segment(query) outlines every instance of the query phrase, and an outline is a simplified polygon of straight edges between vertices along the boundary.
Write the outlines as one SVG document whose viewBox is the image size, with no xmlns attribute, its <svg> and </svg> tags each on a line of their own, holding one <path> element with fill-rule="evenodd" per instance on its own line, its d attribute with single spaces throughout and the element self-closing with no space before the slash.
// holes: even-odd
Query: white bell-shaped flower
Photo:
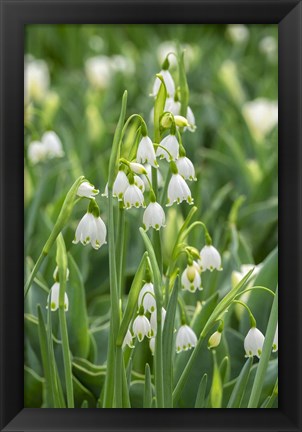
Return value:
<svg viewBox="0 0 302 432">
<path fill-rule="evenodd" d="M 81 183 L 77 191 L 77 195 L 81 197 L 84 197 L 92 199 L 93 198 L 99 193 L 99 190 L 97 189 L 91 184 L 89 182 L 85 181 L 86 182 Z"/>
<path fill-rule="evenodd" d="M 178 159 L 179 155 L 179 143 L 175 135 L 171 134 L 168 134 L 159 144 L 163 147 L 158 147 L 156 153 L 156 155 L 160 157 L 161 159 L 165 158 L 167 161 L 174 160 Z M 167 148 L 168 152 L 164 150 Z M 171 158 L 170 156 L 171 153 Z"/>
<path fill-rule="evenodd" d="M 179 101 L 174 101 L 176 100 L 172 97 L 166 99 L 165 107 L 164 111 L 166 112 L 170 112 L 174 115 L 179 115 L 181 107 L 181 105 Z"/>
<path fill-rule="evenodd" d="M 136 162 L 131 162 L 130 161 L 129 166 L 131 170 L 131 171 L 137 174 L 146 174 L 146 170 L 144 166 L 140 163 Z"/>
<path fill-rule="evenodd" d="M 196 181 L 195 170 L 194 166 L 191 160 L 185 156 L 183 156 L 176 160 L 176 165 L 178 169 L 178 173 L 185 179 L 187 180 Z"/>
<path fill-rule="evenodd" d="M 143 315 L 138 315 L 134 320 L 132 328 L 134 336 L 138 338 L 139 342 L 143 340 L 145 336 L 149 338 L 150 338 L 152 333 L 151 328 L 151 326 L 149 320 Z"/>
<path fill-rule="evenodd" d="M 38 141 L 34 141 L 29 144 L 28 149 L 28 153 L 27 151 L 28 158 L 32 164 L 35 164 L 44 161 L 47 157 L 47 151 L 46 147 L 40 142 Z"/>
<path fill-rule="evenodd" d="M 149 345 L 152 355 L 154 355 L 155 347 L 155 337 L 152 337 L 149 342 Z"/>
<path fill-rule="evenodd" d="M 168 199 L 167 206 L 172 206 L 175 201 L 178 204 L 185 200 L 186 201 L 190 204 L 193 204 L 193 199 L 191 195 L 191 192 L 187 184 L 181 175 L 177 173 L 173 174 L 172 174 L 168 187 L 168 193 L 167 191 Z"/>
<path fill-rule="evenodd" d="M 136 157 L 137 162 L 145 164 L 145 163 L 149 163 L 151 165 L 156 168 L 158 167 L 158 162 L 157 164 L 156 157 L 154 147 L 152 141 L 148 136 L 144 136 L 141 140 L 138 146 Z"/>
<path fill-rule="evenodd" d="M 145 210 L 143 216 L 143 225 L 145 230 L 147 230 L 151 227 L 157 230 L 158 230 L 162 227 L 165 227 L 165 213 L 162 207 L 159 203 L 155 202 L 150 202 L 146 209 Z"/>
<path fill-rule="evenodd" d="M 55 281 L 58 281 L 59 279 L 59 270 L 57 265 L 54 271 L 53 276 L 53 277 Z M 66 281 L 69 280 L 69 275 L 70 273 L 68 267 L 66 270 Z"/>
<path fill-rule="evenodd" d="M 201 249 L 200 254 L 200 259 L 198 263 L 201 269 L 201 271 L 205 271 L 208 270 L 213 271 L 214 269 L 218 270 L 222 270 L 221 263 L 221 257 L 218 251 L 214 246 L 210 245 L 206 245 Z"/>
<path fill-rule="evenodd" d="M 154 292 L 154 288 L 152 282 L 146 282 L 141 289 L 138 298 L 138 305 L 139 307 L 143 306 L 144 310 L 152 313 L 156 308 L 156 302 Z"/>
<path fill-rule="evenodd" d="M 102 196 L 108 198 L 108 181 L 105 186 L 104 193 L 103 191 Z"/>
<path fill-rule="evenodd" d="M 208 348 L 210 349 L 215 348 L 220 345 L 222 333 L 218 331 L 215 331 L 210 337 L 208 341 Z"/>
<path fill-rule="evenodd" d="M 126 348 L 125 347 L 127 344 L 130 348 L 134 348 L 133 339 L 133 337 L 129 329 L 128 329 L 123 341 L 122 348 Z"/>
<path fill-rule="evenodd" d="M 150 190 L 150 186 L 148 181 L 146 177 L 152 182 L 152 168 L 150 164 L 146 164 L 145 167 L 147 174 L 141 177 L 144 182 L 145 186 L 145 190 L 148 191 Z M 164 183 L 162 175 L 159 169 L 157 169 L 157 179 L 158 189 L 160 189 L 162 188 Z"/>
<path fill-rule="evenodd" d="M 45 146 L 48 158 L 64 157 L 64 152 L 62 146 L 62 144 L 60 139 L 56 133 L 52 131 L 48 131 L 43 134 L 41 141 L 44 146 Z"/>
<path fill-rule="evenodd" d="M 134 175 L 134 183 L 142 192 L 143 194 L 145 190 L 145 184 L 141 177 L 140 177 L 136 175 Z"/>
<path fill-rule="evenodd" d="M 191 265 L 187 265 L 187 267 L 183 272 L 181 278 L 181 284 L 183 289 L 191 292 L 195 292 L 198 288 L 198 290 L 202 290 L 200 273 L 200 269 L 197 263 Z"/>
<path fill-rule="evenodd" d="M 156 336 L 157 328 L 157 311 L 155 310 L 151 313 L 150 322 L 151 328 L 154 336 L 155 334 Z M 163 330 L 166 315 L 166 311 L 162 306 L 161 321 L 161 326 Z"/>
<path fill-rule="evenodd" d="M 59 282 L 55 282 L 52 287 L 48 296 L 46 309 L 47 308 L 48 308 L 49 300 L 49 296 L 50 294 L 50 303 L 51 311 L 56 311 L 59 307 L 59 298 L 60 286 Z M 64 310 L 67 311 L 68 311 L 69 306 L 69 302 L 68 297 L 66 292 L 65 291 L 64 298 Z"/>
<path fill-rule="evenodd" d="M 162 77 L 165 84 L 168 96 L 173 97 L 175 93 L 175 86 L 174 81 L 170 73 L 167 69 L 162 69 L 159 73 Z M 161 80 L 157 77 L 156 78 L 153 87 L 152 96 L 156 97 L 158 93 L 161 84 Z"/>
<path fill-rule="evenodd" d="M 38 60 L 31 58 L 26 60 L 24 67 L 24 87 L 25 99 L 27 102 L 32 99 L 40 101 L 45 97 L 48 91 L 50 83 L 50 79 L 48 66 L 46 62 L 42 60 Z"/>
<path fill-rule="evenodd" d="M 243 115 L 251 131 L 256 139 L 261 139 L 273 129 L 277 125 L 278 121 L 278 103 L 274 101 L 263 98 L 259 98 L 252 101 L 247 102 L 243 105 L 242 109 Z"/>
<path fill-rule="evenodd" d="M 113 197 L 117 197 L 119 201 L 123 201 L 124 194 L 129 185 L 129 182 L 127 177 L 124 171 L 120 170 L 119 171 L 113 184 L 112 193 Z"/>
<path fill-rule="evenodd" d="M 84 246 L 90 243 L 93 248 L 97 250 L 104 244 L 106 244 L 106 232 L 107 234 L 106 226 L 101 217 L 96 217 L 91 213 L 87 212 L 80 221 L 76 230 L 75 237 L 73 241 L 74 244 L 81 242 Z"/>
<path fill-rule="evenodd" d="M 190 132 L 194 132 L 196 129 L 195 117 L 193 112 L 191 108 L 188 105 L 187 110 L 187 112 L 186 117 L 188 121 L 189 124 L 188 127 L 187 127 Z"/>
<path fill-rule="evenodd" d="M 278 323 L 276 329 L 273 342 L 273 346 L 272 351 L 274 352 L 278 351 Z"/>
<path fill-rule="evenodd" d="M 246 354 L 247 357 L 258 356 L 256 357 L 260 358 L 265 338 L 261 331 L 256 328 L 257 327 L 252 327 L 249 331 L 247 335 L 244 340 L 244 347 Z"/>
<path fill-rule="evenodd" d="M 143 193 L 136 184 L 130 184 L 127 188 L 124 193 L 124 206 L 126 209 L 130 209 L 131 207 L 135 207 L 137 208 L 142 207 L 140 206 L 145 207 L 144 197 Z"/>
<path fill-rule="evenodd" d="M 176 352 L 178 353 L 182 351 L 186 351 L 196 346 L 197 342 L 197 337 L 193 330 L 188 326 L 189 325 L 183 324 L 179 329 L 176 336 Z"/>
</svg>

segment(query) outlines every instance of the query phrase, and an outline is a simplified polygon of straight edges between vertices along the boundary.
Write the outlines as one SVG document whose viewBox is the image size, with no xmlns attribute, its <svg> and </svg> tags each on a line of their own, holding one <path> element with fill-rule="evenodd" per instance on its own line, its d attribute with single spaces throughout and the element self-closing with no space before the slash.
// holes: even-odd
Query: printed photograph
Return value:
<svg viewBox="0 0 302 432">
<path fill-rule="evenodd" d="M 25 25 L 24 73 L 24 407 L 32 408 L 278 408 L 278 25 L 208 24 L 103 24 L 90 24 Z"/>
</svg>

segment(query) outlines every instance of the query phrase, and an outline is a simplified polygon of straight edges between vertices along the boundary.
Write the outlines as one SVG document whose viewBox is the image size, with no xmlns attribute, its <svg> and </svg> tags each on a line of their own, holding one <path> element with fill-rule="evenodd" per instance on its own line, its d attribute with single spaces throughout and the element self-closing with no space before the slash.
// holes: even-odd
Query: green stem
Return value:
<svg viewBox="0 0 302 432">
<path fill-rule="evenodd" d="M 123 386 L 123 358 L 122 347 L 118 346 L 116 349 L 116 358 L 115 379 L 115 408 L 123 408 L 123 390 L 122 392 Z"/>
<path fill-rule="evenodd" d="M 73 385 L 72 379 L 71 362 L 69 346 L 66 318 L 64 307 L 64 304 L 59 306 L 59 315 L 60 327 L 62 342 L 63 357 L 64 365 L 65 378 L 66 384 L 67 400 L 67 404 L 68 408 L 74 408 Z"/>
<path fill-rule="evenodd" d="M 120 203 L 118 213 L 119 217 L 118 218 L 118 226 L 116 246 L 116 264 L 117 270 L 118 288 L 119 298 L 122 298 L 122 289 L 123 261 L 124 257 L 125 237 L 125 211 L 124 211 L 122 203 Z"/>
<path fill-rule="evenodd" d="M 54 408 L 60 408 L 62 407 L 60 402 L 58 386 L 56 368 L 56 363 L 54 354 L 52 336 L 51 305 L 51 296 L 49 295 L 48 305 L 47 318 L 47 340 L 48 350 L 50 358 L 50 381 L 51 389 L 53 397 L 54 404 Z"/>
<path fill-rule="evenodd" d="M 257 408 L 259 401 L 264 382 L 265 376 L 267 369 L 272 349 L 273 342 L 277 325 L 278 319 L 278 287 L 277 287 L 270 315 L 266 332 L 264 344 L 257 370 L 251 393 L 248 405 L 248 408 Z"/>
<path fill-rule="evenodd" d="M 25 285 L 24 290 L 24 298 L 25 298 L 34 279 L 43 261 L 47 254 L 46 254 L 42 251 L 32 270 L 30 275 Z"/>
<path fill-rule="evenodd" d="M 115 363 L 116 352 L 115 343 L 118 332 L 120 319 L 119 314 L 119 306 L 118 283 L 116 269 L 115 241 L 114 228 L 115 228 L 114 221 L 112 190 L 109 186 L 108 189 L 108 227 L 109 249 L 109 266 L 110 288 L 111 313 L 110 326 L 110 335 L 108 345 L 108 351 L 107 368 L 104 397 L 104 407 L 112 407 L 114 394 L 114 385 Z"/>
</svg>

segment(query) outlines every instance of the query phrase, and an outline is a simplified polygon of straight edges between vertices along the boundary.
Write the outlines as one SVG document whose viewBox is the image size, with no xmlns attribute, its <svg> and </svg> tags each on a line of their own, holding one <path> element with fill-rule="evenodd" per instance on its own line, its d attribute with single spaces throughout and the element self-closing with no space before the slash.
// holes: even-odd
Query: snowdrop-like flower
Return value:
<svg viewBox="0 0 302 432">
<path fill-rule="evenodd" d="M 140 177 L 136 175 L 134 177 L 134 183 L 142 192 L 142 194 L 145 190 L 145 184 L 141 177 Z"/>
<path fill-rule="evenodd" d="M 77 191 L 77 195 L 81 197 L 84 197 L 92 199 L 93 198 L 99 193 L 99 190 L 94 187 L 93 185 L 86 181 L 86 182 L 81 183 Z"/>
<path fill-rule="evenodd" d="M 47 155 L 49 158 L 62 157 L 64 156 L 64 152 L 62 148 L 62 144 L 60 139 L 56 133 L 52 131 L 49 131 L 44 133 L 41 140 L 46 149 Z"/>
<path fill-rule="evenodd" d="M 151 313 L 150 322 L 151 328 L 154 336 L 155 334 L 156 336 L 157 328 L 157 311 L 155 310 Z M 161 322 L 161 326 L 163 330 L 166 314 L 166 310 L 162 307 Z"/>
<path fill-rule="evenodd" d="M 104 244 L 106 244 L 106 232 L 107 234 L 106 226 L 102 219 L 93 215 L 92 213 L 87 212 L 80 221 L 76 230 L 75 237 L 73 241 L 74 244 L 81 242 L 84 246 L 90 243 L 93 248 L 97 250 Z"/>
<path fill-rule="evenodd" d="M 177 174 L 172 174 L 168 187 L 168 191 L 167 193 L 168 197 L 168 201 L 167 206 L 171 206 L 175 201 L 178 204 L 185 200 L 190 204 L 193 204 L 193 199 L 191 195 L 191 192 L 188 186 L 183 178 L 180 174 L 176 173 Z"/>
<path fill-rule="evenodd" d="M 160 157 L 161 159 L 165 158 L 167 161 L 174 160 L 178 159 L 179 155 L 179 143 L 175 135 L 169 134 L 160 142 L 160 145 L 165 148 L 158 147 L 157 150 L 156 155 Z M 170 153 L 172 157 L 172 160 L 169 154 Z M 167 153 L 165 150 L 166 148 L 168 151 Z"/>
<path fill-rule="evenodd" d="M 124 171 L 120 170 L 119 171 L 113 184 L 113 186 L 112 193 L 113 197 L 117 197 L 119 201 L 123 201 L 124 194 L 129 185 L 129 182 L 127 177 Z M 108 195 L 108 191 L 107 189 L 107 193 Z"/>
<path fill-rule="evenodd" d="M 183 156 L 176 160 L 176 165 L 178 169 L 178 173 L 185 179 L 187 180 L 196 181 L 195 170 L 194 166 L 190 159 L 185 156 Z"/>
<path fill-rule="evenodd" d="M 156 308 L 156 302 L 154 294 L 154 288 L 152 282 L 148 282 L 143 285 L 143 286 L 139 294 L 138 299 L 138 305 L 139 307 L 143 306 L 144 310 L 152 313 Z"/>
<path fill-rule="evenodd" d="M 25 97 L 26 101 L 33 99 L 38 101 L 44 98 L 47 93 L 49 87 L 50 81 L 48 66 L 46 62 L 42 60 L 35 60 L 33 59 L 25 62 L 24 79 L 24 83 Z"/>
<path fill-rule="evenodd" d="M 218 331 L 215 331 L 210 337 L 208 341 L 208 348 L 210 349 L 215 348 L 220 344 L 221 340 L 222 333 Z"/>
<path fill-rule="evenodd" d="M 176 336 L 176 349 L 177 353 L 178 353 L 182 351 L 186 351 L 196 346 L 197 342 L 197 337 L 193 330 L 187 325 L 182 325 L 179 329 Z"/>
<path fill-rule="evenodd" d="M 256 327 L 252 327 L 245 338 L 244 343 L 244 347 L 246 354 L 247 357 L 258 356 L 256 357 L 260 358 L 262 351 L 263 346 L 265 337 L 264 336 Z"/>
<path fill-rule="evenodd" d="M 196 129 L 195 117 L 193 112 L 191 108 L 188 105 L 187 110 L 186 117 L 189 124 L 187 127 L 190 132 L 194 132 Z"/>
<path fill-rule="evenodd" d="M 152 337 L 149 342 L 149 345 L 152 355 L 154 355 L 155 347 L 155 337 Z"/>
<path fill-rule="evenodd" d="M 35 164 L 40 162 L 46 159 L 47 157 L 47 150 L 45 147 L 41 142 L 37 141 L 34 141 L 29 144 L 28 149 L 28 158 L 32 164 Z"/>
<path fill-rule="evenodd" d="M 162 69 L 159 73 L 162 77 L 164 81 L 167 91 L 168 96 L 169 96 L 173 97 L 175 92 L 175 86 L 174 81 L 170 73 L 167 69 Z M 153 87 L 152 95 L 150 96 L 157 96 L 160 87 L 161 81 L 157 76 L 156 78 Z"/>
<path fill-rule="evenodd" d="M 58 267 L 57 265 L 54 271 L 53 276 L 53 277 L 56 282 L 60 281 L 59 280 L 59 272 Z M 67 267 L 66 274 L 66 280 L 70 279 L 69 278 L 69 275 L 70 273 L 68 268 Z"/>
<path fill-rule="evenodd" d="M 277 125 L 278 121 L 278 103 L 264 98 L 259 98 L 249 102 L 247 102 L 244 104 L 242 109 L 244 117 L 251 131 L 257 139 L 261 139 L 273 129 Z"/>
<path fill-rule="evenodd" d="M 109 86 L 112 75 L 112 66 L 110 58 L 106 56 L 97 56 L 88 59 L 85 63 L 85 72 L 88 79 L 91 85 L 96 88 L 103 90 Z"/>
<path fill-rule="evenodd" d="M 130 348 L 134 348 L 133 339 L 133 337 L 129 329 L 128 329 L 123 342 L 122 347 L 123 349 L 127 344 Z"/>
<path fill-rule="evenodd" d="M 122 55 L 114 55 L 110 58 L 112 70 L 116 72 L 121 72 L 125 74 L 125 75 L 129 75 L 133 74 L 135 70 L 135 66 L 131 58 L 130 57 L 126 57 Z"/>
<path fill-rule="evenodd" d="M 103 191 L 102 196 L 108 198 L 108 181 L 105 186 L 104 193 Z"/>
<path fill-rule="evenodd" d="M 200 269 L 197 263 L 195 262 L 191 265 L 187 265 L 187 267 L 183 272 L 181 278 L 181 284 L 183 289 L 191 292 L 195 292 L 198 288 L 198 290 L 202 290 L 201 284 Z"/>
<path fill-rule="evenodd" d="M 239 24 L 232 24 L 227 26 L 227 34 L 233 43 L 238 44 L 239 44 L 243 43 L 247 41 L 249 37 L 249 30 L 245 25 Z"/>
<path fill-rule="evenodd" d="M 218 251 L 214 246 L 210 245 L 206 245 L 201 249 L 200 254 L 200 259 L 198 263 L 201 269 L 201 271 L 205 271 L 208 270 L 213 271 L 214 269 L 218 270 L 222 270 L 221 263 L 221 257 Z"/>
<path fill-rule="evenodd" d="M 148 136 L 144 136 L 141 140 L 138 146 L 136 157 L 137 162 L 142 163 L 148 163 L 154 167 L 157 168 L 158 166 L 158 162 L 157 164 L 156 157 L 154 147 L 152 141 Z"/>
<path fill-rule="evenodd" d="M 135 162 L 130 162 L 129 164 L 131 171 L 132 171 L 137 174 L 146 174 L 146 172 L 145 168 L 142 164 Z"/>
<path fill-rule="evenodd" d="M 269 60 L 274 60 L 272 59 L 276 58 L 278 44 L 276 38 L 275 38 L 271 36 L 266 36 L 261 40 L 259 44 L 259 51 L 266 55 Z"/>
<path fill-rule="evenodd" d="M 157 230 L 158 230 L 162 227 L 165 227 L 165 214 L 163 209 L 159 203 L 155 202 L 150 202 L 145 211 L 144 210 L 143 221 L 143 225 L 145 230 L 147 230 L 151 227 Z"/>
<path fill-rule="evenodd" d="M 140 343 L 144 338 L 146 335 L 149 339 L 150 338 L 152 333 L 151 328 L 151 326 L 149 320 L 143 315 L 138 315 L 134 321 L 132 327 L 134 336 L 138 338 L 138 339 Z"/>
<path fill-rule="evenodd" d="M 272 351 L 274 352 L 278 351 L 278 323 L 276 329 L 273 342 L 273 346 Z"/>
<path fill-rule="evenodd" d="M 148 180 L 146 179 L 146 175 L 149 179 L 151 183 L 152 181 L 152 169 L 150 164 L 146 164 L 145 167 L 147 174 L 142 177 L 142 179 L 144 182 L 145 186 L 145 190 L 148 191 L 150 190 L 150 186 Z M 157 179 L 158 189 L 162 188 L 163 186 L 163 178 L 161 173 L 159 169 L 157 169 Z"/>
<path fill-rule="evenodd" d="M 175 117 L 175 115 L 179 115 L 181 107 L 181 106 L 180 102 L 175 100 L 174 97 L 171 97 L 166 99 L 165 107 L 164 111 L 167 112 L 171 112 Z"/>
<path fill-rule="evenodd" d="M 55 282 L 50 291 L 50 303 L 51 311 L 56 311 L 59 307 L 59 300 L 60 284 L 57 282 Z M 68 311 L 69 305 L 69 301 L 66 293 L 65 291 L 64 300 L 64 307 L 65 311 Z M 48 296 L 46 309 L 47 307 L 48 309 L 49 300 L 49 296 Z"/>
<path fill-rule="evenodd" d="M 143 193 L 140 189 L 136 184 L 129 184 L 129 185 L 125 191 L 124 196 L 124 206 L 126 209 L 130 209 L 131 207 L 135 207 L 137 208 L 142 207 L 140 206 L 145 207 L 144 197 Z"/>
</svg>

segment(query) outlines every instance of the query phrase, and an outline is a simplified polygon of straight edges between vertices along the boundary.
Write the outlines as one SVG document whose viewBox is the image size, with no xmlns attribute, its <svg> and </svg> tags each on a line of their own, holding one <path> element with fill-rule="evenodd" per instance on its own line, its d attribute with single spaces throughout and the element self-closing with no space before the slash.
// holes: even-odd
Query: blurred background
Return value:
<svg viewBox="0 0 302 432">
<path fill-rule="evenodd" d="M 25 53 L 25 174 L 25 253 L 28 270 L 38 256 L 53 226 L 67 191 L 78 176 L 83 175 L 100 190 L 104 190 L 108 175 L 108 164 L 113 136 L 119 113 L 123 91 L 128 90 L 127 116 L 137 112 L 144 117 L 152 134 L 151 112 L 153 104 L 151 93 L 155 74 L 159 72 L 166 54 L 179 48 L 185 49 L 185 62 L 190 93 L 189 104 L 194 113 L 197 127 L 195 133 L 186 132 L 183 138 L 188 157 L 194 162 L 198 181 L 190 185 L 197 209 L 197 217 L 206 223 L 216 246 L 223 255 L 224 272 L 203 276 L 204 292 L 185 298 L 194 319 L 196 301 L 205 302 L 217 291 L 221 296 L 231 288 L 233 270 L 240 271 L 242 264 L 266 264 L 261 281 L 273 290 L 277 279 L 278 155 L 278 40 L 277 25 L 30 25 L 26 26 Z M 75 229 L 86 208 L 86 202 L 81 202 L 75 209 L 64 236 L 76 278 L 69 283 L 79 287 L 84 303 L 68 315 L 74 357 L 85 358 L 93 364 L 101 365 L 106 359 L 109 307 L 108 250 L 106 246 L 95 252 L 88 246 L 72 245 Z M 26 300 L 25 355 L 27 386 L 36 392 L 26 391 L 26 406 L 41 406 L 43 402 L 40 378 L 42 371 L 36 329 L 36 304 L 46 305 L 47 292 L 53 282 L 55 251 L 51 252 L 39 275 L 40 285 L 35 283 Z M 127 213 L 127 229 L 124 280 L 126 293 L 143 252 L 143 244 L 137 230 L 142 218 L 141 210 L 132 210 Z M 241 311 L 230 318 L 231 331 L 226 344 L 235 338 L 234 362 L 230 364 L 229 379 L 237 375 L 244 362 L 242 339 L 249 326 L 247 317 Z M 176 232 L 190 208 L 183 204 L 169 209 L 167 227 L 162 232 L 164 259 L 167 263 Z M 249 301 L 261 330 L 265 330 L 272 299 L 251 294 Z M 37 144 L 49 139 L 43 134 L 53 130 L 59 139 L 46 156 Z M 91 386 L 74 365 L 80 391 L 94 394 Z M 144 368 L 145 353 L 142 348 L 134 365 L 137 381 Z M 204 243 L 203 233 L 195 230 L 189 243 L 200 249 Z M 107 207 L 106 197 L 97 197 L 105 223 Z M 170 55 L 171 73 L 177 82 L 177 63 Z M 135 124 L 127 136 L 125 146 L 132 146 Z M 272 383 L 276 375 L 276 366 L 272 367 Z M 134 399 L 139 406 L 139 393 L 134 393 Z"/>
</svg>

